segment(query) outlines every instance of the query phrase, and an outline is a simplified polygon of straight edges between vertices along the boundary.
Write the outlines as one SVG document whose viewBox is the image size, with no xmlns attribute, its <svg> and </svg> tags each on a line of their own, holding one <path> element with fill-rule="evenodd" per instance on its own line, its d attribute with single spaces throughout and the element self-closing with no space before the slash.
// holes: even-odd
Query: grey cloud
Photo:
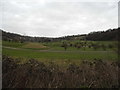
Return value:
<svg viewBox="0 0 120 90">
<path fill-rule="evenodd" d="M 3 14 L 2 18 L 3 20 L 2 24 L 2 28 L 7 31 L 24 34 L 34 36 L 42 36 L 55 37 L 67 35 L 79 34 L 88 33 L 92 31 L 105 30 L 111 28 L 116 28 L 117 26 L 117 18 L 118 20 L 117 11 L 117 2 L 72 2 L 59 2 L 51 0 L 23 0 L 25 1 L 17 0 L 4 0 L 2 3 L 3 10 L 0 10 Z"/>
</svg>

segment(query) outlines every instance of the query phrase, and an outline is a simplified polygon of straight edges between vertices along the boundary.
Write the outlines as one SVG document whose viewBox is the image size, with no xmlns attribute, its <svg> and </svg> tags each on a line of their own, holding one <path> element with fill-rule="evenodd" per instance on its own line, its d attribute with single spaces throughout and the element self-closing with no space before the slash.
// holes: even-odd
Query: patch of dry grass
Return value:
<svg viewBox="0 0 120 90">
<path fill-rule="evenodd" d="M 43 48 L 41 49 L 46 48 L 47 48 L 49 47 L 42 45 L 44 44 L 38 43 L 28 43 L 24 45 L 23 44 L 22 48 L 31 48 L 40 49 Z"/>
</svg>

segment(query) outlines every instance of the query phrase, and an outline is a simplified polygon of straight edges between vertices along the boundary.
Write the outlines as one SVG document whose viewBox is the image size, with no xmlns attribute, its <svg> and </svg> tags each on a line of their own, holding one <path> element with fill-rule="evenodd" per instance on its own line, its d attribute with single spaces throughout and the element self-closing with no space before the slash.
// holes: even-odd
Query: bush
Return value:
<svg viewBox="0 0 120 90">
<path fill-rule="evenodd" d="M 119 87 L 118 82 L 118 71 L 119 69 L 118 62 L 114 62 L 110 63 L 101 61 L 103 60 L 98 60 L 96 59 L 92 62 L 87 61 L 83 61 L 80 65 L 71 64 L 65 69 L 64 70 L 59 67 L 59 66 L 52 62 L 49 63 L 49 65 L 47 65 L 43 63 L 33 59 L 31 59 L 27 62 L 23 64 L 19 64 L 19 61 L 21 60 L 11 58 L 6 56 L 3 56 L 3 81 L 3 88 L 117 88 Z"/>
</svg>

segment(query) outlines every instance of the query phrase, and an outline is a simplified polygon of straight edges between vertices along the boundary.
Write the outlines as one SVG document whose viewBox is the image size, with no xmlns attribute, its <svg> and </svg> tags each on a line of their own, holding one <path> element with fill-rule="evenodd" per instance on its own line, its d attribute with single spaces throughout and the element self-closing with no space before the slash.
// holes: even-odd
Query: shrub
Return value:
<svg viewBox="0 0 120 90">
<path fill-rule="evenodd" d="M 52 62 L 51 62 L 47 65 L 34 59 L 31 59 L 27 62 L 23 64 L 19 64 L 19 60 L 18 59 L 14 59 L 6 56 L 3 56 L 3 76 L 2 80 L 3 84 L 3 88 L 117 88 L 119 87 L 118 82 L 118 80 L 120 80 L 118 77 L 118 71 L 120 70 L 120 66 L 119 62 L 113 62 L 111 63 L 105 62 L 101 60 L 96 59 L 92 62 L 88 61 L 83 61 L 80 65 L 76 65 L 73 63 L 71 64 L 66 68 L 64 70 L 59 67 L 59 66 Z"/>
</svg>

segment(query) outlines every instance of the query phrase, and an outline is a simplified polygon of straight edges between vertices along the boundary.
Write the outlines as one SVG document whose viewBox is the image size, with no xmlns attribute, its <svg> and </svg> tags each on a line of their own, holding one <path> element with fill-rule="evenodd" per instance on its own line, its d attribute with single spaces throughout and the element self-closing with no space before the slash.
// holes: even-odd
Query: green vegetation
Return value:
<svg viewBox="0 0 120 90">
<path fill-rule="evenodd" d="M 63 43 L 66 42 L 66 43 L 68 46 L 67 47 L 67 51 L 94 51 L 94 48 L 93 47 L 89 48 L 89 45 L 94 44 L 102 45 L 100 46 L 99 46 L 97 50 L 99 51 L 103 51 L 102 47 L 101 46 L 104 45 L 105 45 L 107 50 L 113 51 L 116 47 L 115 48 L 115 43 L 118 43 L 115 41 L 81 41 L 75 40 L 73 41 L 67 41 L 55 42 L 50 42 L 44 43 L 46 42 L 42 43 L 35 43 L 27 42 L 23 43 L 17 42 L 13 42 L 3 41 L 2 45 L 6 47 L 22 48 L 33 49 L 37 50 L 38 49 L 44 49 L 55 50 L 59 50 L 64 51 L 65 50 L 63 46 L 62 48 Z M 82 47 L 78 49 L 77 45 L 81 45 L 80 46 L 82 45 Z M 109 48 L 110 44 L 112 47 L 113 48 Z M 83 46 L 87 46 L 85 48 L 85 50 Z M 86 45 L 83 44 L 86 43 Z M 70 46 L 71 45 L 73 46 Z"/>
<path fill-rule="evenodd" d="M 117 54 L 118 50 L 117 48 L 118 42 L 114 40 L 116 40 L 117 36 L 115 35 L 117 30 L 110 30 L 106 32 L 101 32 L 93 33 L 86 35 L 69 36 L 65 37 L 53 38 L 39 37 L 35 37 L 23 36 L 15 34 L 3 32 L 2 53 L 3 54 L 2 58 L 3 70 L 3 88 L 22 88 L 55 88 L 102 88 L 106 87 L 107 88 L 114 88 L 119 87 L 118 82 L 118 77 L 120 63 L 118 61 L 118 56 Z M 89 40 L 95 40 L 93 41 L 87 41 Z M 104 41 L 106 40 L 112 40 L 110 41 Z M 114 35 L 112 33 L 113 31 Z"/>
<path fill-rule="evenodd" d="M 14 47 L 18 48 L 19 46 L 19 48 L 23 46 L 25 43 L 12 42 L 6 41 L 2 41 L 2 46 L 13 47 Z"/>
<path fill-rule="evenodd" d="M 35 43 L 27 42 L 23 43 L 17 42 L 13 42 L 3 41 L 2 45 L 6 47 L 20 48 L 33 49 L 37 49 L 35 50 L 40 49 L 47 49 L 49 48 L 45 46 L 41 43 Z"/>
<path fill-rule="evenodd" d="M 76 59 L 83 60 L 91 60 L 97 58 L 99 58 L 107 60 L 113 60 L 117 59 L 117 55 L 113 52 L 109 51 L 87 51 L 71 52 L 60 52 L 62 51 L 58 52 L 47 51 L 43 52 L 45 51 L 41 51 L 35 50 L 37 51 L 33 50 L 17 50 L 7 49 L 3 48 L 3 54 L 4 54 L 17 57 L 33 58 L 48 59 L 67 59 L 78 60 Z"/>
<path fill-rule="evenodd" d="M 29 59 L 33 58 L 43 62 L 46 62 L 53 61 L 61 65 L 65 64 L 66 65 L 72 62 L 76 63 L 80 62 L 84 60 L 91 60 L 89 61 L 96 59 L 101 59 L 107 61 L 116 61 L 117 59 L 117 54 L 114 50 L 115 48 L 115 44 L 113 44 L 117 42 L 103 41 L 81 41 L 76 40 L 72 41 L 62 41 L 60 42 L 38 43 L 27 42 L 23 43 L 13 42 L 3 41 L 3 55 L 11 56 L 15 58 L 22 58 L 23 60 L 23 62 Z M 65 51 L 65 48 L 61 46 L 63 45 L 63 44 L 68 46 L 67 47 Z M 87 47 L 84 47 L 85 46 Z M 102 48 L 103 47 L 105 48 Z"/>
</svg>

